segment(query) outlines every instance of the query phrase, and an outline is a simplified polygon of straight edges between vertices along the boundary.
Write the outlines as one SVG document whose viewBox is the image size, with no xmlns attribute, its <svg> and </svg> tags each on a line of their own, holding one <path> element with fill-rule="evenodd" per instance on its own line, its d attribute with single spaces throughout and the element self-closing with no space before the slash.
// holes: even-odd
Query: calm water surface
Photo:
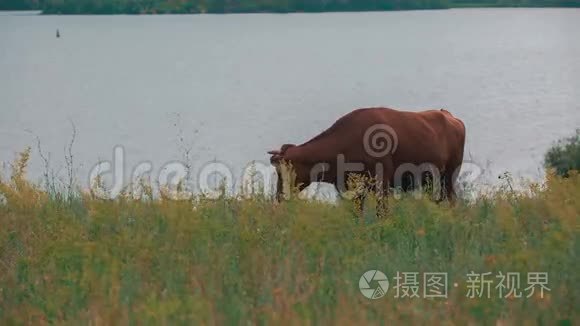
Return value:
<svg viewBox="0 0 580 326">
<path fill-rule="evenodd" d="M 127 172 L 139 162 L 150 161 L 156 170 L 166 163 L 182 159 L 186 148 L 190 148 L 194 168 L 214 159 L 232 167 L 236 175 L 252 160 L 267 161 L 266 151 L 285 143 L 302 143 L 326 128 L 340 116 L 357 107 L 384 106 L 414 110 L 444 107 L 462 119 L 467 127 L 467 157 L 485 168 L 488 182 L 504 171 L 531 179 L 541 178 L 542 155 L 554 140 L 572 133 L 580 124 L 580 9 L 472 9 L 437 11 L 268 15 L 98 16 L 46 16 L 0 13 L 0 161 L 11 161 L 17 152 L 34 145 L 37 136 L 44 151 L 51 153 L 51 164 L 57 171 L 64 166 L 64 149 L 71 137 L 71 120 L 77 129 L 73 152 L 79 180 L 86 185 L 89 170 L 101 160 L 111 160 L 114 146 L 124 146 Z M 42 176 L 42 162 L 34 150 L 29 174 L 34 178 Z M 62 38 L 54 37 L 59 28 Z"/>
</svg>

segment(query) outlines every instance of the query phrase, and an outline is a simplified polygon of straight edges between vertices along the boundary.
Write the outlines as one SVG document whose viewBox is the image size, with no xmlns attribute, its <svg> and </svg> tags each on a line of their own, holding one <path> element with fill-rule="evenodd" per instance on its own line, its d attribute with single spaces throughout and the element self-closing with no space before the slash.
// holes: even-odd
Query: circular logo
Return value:
<svg viewBox="0 0 580 326">
<path fill-rule="evenodd" d="M 359 288 L 361 292 L 366 298 L 371 299 L 380 299 L 385 295 L 388 290 L 389 286 L 389 282 L 387 276 L 383 272 L 376 270 L 369 270 L 364 273 L 361 277 L 359 281 Z"/>
<path fill-rule="evenodd" d="M 366 153 L 376 158 L 382 157 L 386 155 L 394 153 L 396 151 L 398 144 L 398 139 L 397 134 L 393 128 L 387 125 L 383 124 L 376 124 L 367 129 L 364 135 L 363 143 Z"/>
</svg>

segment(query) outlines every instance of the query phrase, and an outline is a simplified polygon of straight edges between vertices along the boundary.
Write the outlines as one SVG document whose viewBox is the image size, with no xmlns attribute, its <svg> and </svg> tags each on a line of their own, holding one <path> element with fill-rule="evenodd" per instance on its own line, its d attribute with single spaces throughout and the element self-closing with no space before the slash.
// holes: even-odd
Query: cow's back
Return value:
<svg viewBox="0 0 580 326">
<path fill-rule="evenodd" d="M 388 141 L 393 148 L 393 152 L 386 155 L 396 165 L 407 163 L 417 164 L 428 163 L 444 165 L 454 156 L 462 156 L 465 133 L 462 123 L 448 112 L 443 110 L 432 110 L 419 112 L 401 111 L 388 108 L 363 108 L 352 111 L 340 118 L 329 128 L 309 141 L 299 146 L 300 150 L 294 152 L 297 157 L 288 157 L 292 159 L 298 159 L 302 161 L 321 162 L 330 162 L 335 161 L 338 154 L 343 154 L 347 161 L 371 162 L 386 159 L 368 151 L 374 145 L 369 143 L 373 135 L 369 131 L 381 132 L 381 128 L 387 128 L 383 133 L 383 140 Z"/>
<path fill-rule="evenodd" d="M 444 168 L 450 160 L 456 160 L 459 155 L 462 160 L 465 135 L 463 123 L 445 110 L 431 110 L 418 112 L 400 111 L 388 108 L 367 108 L 354 111 L 344 117 L 343 126 L 348 129 L 355 129 L 352 135 L 360 144 L 349 145 L 353 148 L 361 148 L 360 141 L 367 142 L 371 139 L 365 139 L 365 134 L 371 127 L 380 132 L 381 126 L 385 128 L 384 139 L 396 147 L 392 153 L 392 158 L 395 165 L 407 163 L 417 164 L 432 163 Z"/>
</svg>

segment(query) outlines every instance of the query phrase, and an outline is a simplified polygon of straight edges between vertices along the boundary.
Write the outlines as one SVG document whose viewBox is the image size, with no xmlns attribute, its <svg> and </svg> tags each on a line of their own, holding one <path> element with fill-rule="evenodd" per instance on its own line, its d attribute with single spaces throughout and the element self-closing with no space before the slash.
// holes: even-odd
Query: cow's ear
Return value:
<svg viewBox="0 0 580 326">
<path fill-rule="evenodd" d="M 281 154 L 284 154 L 289 148 L 297 146 L 294 144 L 285 144 L 281 146 Z"/>
</svg>

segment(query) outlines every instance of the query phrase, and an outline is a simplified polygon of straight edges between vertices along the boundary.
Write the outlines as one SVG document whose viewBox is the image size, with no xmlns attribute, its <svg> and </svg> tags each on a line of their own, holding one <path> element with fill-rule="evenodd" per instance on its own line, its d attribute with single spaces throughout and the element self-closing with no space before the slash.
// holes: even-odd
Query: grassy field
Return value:
<svg viewBox="0 0 580 326">
<path fill-rule="evenodd" d="M 71 200 L 48 194 L 25 180 L 26 154 L 15 165 L 11 177 L 0 181 L 0 193 L 4 194 L 0 206 L 0 325 L 57 323 L 74 325 L 155 324 L 169 325 L 192 324 L 371 324 L 435 322 L 445 324 L 551 324 L 570 325 L 580 321 L 580 242 L 578 237 L 580 216 L 580 176 L 574 173 L 567 179 L 550 176 L 543 187 L 532 187 L 527 195 L 505 191 L 452 207 L 410 197 L 390 201 L 390 214 L 385 220 L 376 220 L 371 206 L 363 219 L 356 218 L 351 202 L 341 201 L 335 205 L 295 199 L 277 205 L 259 196 L 247 199 L 200 200 L 195 206 L 190 202 L 143 198 L 139 200 L 121 198 L 111 201 L 92 198 L 90 194 L 80 194 Z M 364 298 L 359 289 L 359 280 L 364 271 L 378 269 L 389 277 L 390 287 L 384 297 L 374 300 Z M 424 299 L 422 276 L 426 272 L 448 273 L 447 298 Z M 419 298 L 396 298 L 395 277 L 397 272 L 419 272 Z M 511 295 L 499 299 L 496 276 L 500 272 L 521 272 L 521 298 Z M 470 298 L 468 276 L 472 272 L 492 272 L 491 296 Z M 528 299 L 527 272 L 545 272 L 550 276 L 542 299 L 538 290 Z"/>
</svg>

